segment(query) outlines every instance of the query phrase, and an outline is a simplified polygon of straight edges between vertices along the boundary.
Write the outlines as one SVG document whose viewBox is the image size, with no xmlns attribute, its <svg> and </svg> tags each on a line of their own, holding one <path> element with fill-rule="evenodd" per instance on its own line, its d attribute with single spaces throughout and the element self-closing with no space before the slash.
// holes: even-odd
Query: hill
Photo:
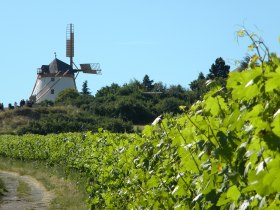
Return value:
<svg viewBox="0 0 280 210">
<path fill-rule="evenodd" d="M 120 119 L 114 119 L 106 117 L 97 116 L 72 106 L 54 106 L 52 107 L 36 107 L 32 108 L 26 107 L 19 108 L 2 112 L 0 112 L 0 134 L 23 134 L 28 133 L 41 134 L 54 133 L 82 131 L 96 131 L 101 127 L 107 130 L 118 132 L 132 132 L 132 124 L 124 121 Z"/>
</svg>

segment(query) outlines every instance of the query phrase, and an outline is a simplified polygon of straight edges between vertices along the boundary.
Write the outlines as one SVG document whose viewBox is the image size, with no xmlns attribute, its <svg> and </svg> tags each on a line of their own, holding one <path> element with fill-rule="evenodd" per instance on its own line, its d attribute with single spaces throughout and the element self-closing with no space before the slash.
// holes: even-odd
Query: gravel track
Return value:
<svg viewBox="0 0 280 210">
<path fill-rule="evenodd" d="M 7 190 L 2 198 L 0 202 L 0 210 L 46 210 L 49 205 L 51 201 L 54 197 L 54 193 L 50 191 L 47 191 L 45 187 L 39 181 L 32 177 L 26 175 L 22 176 L 19 174 L 14 172 L 4 171 L 0 170 L 0 177 L 3 181 Z M 19 181 L 20 180 L 26 183 L 30 186 L 31 190 L 30 194 L 20 198 L 16 195 L 18 194 L 17 189 Z"/>
</svg>

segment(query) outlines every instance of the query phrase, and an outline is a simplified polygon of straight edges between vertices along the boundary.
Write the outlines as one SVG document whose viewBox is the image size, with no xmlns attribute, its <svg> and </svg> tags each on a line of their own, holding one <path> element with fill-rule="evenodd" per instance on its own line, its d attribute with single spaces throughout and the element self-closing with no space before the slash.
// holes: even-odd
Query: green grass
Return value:
<svg viewBox="0 0 280 210">
<path fill-rule="evenodd" d="M 0 179 L 0 205 L 2 201 L 2 197 L 4 194 L 4 192 L 7 192 L 4 182 L 3 183 L 2 179 Z"/>
<path fill-rule="evenodd" d="M 0 198 L 2 196 L 5 191 L 6 193 L 6 189 L 3 181 L 0 179 Z"/>
<path fill-rule="evenodd" d="M 24 198 L 29 195 L 31 194 L 31 187 L 25 182 L 21 180 L 20 179 L 18 184 L 17 191 L 17 196 L 20 198 Z"/>
<path fill-rule="evenodd" d="M 64 169 L 60 167 L 51 167 L 47 166 L 42 162 L 35 161 L 31 162 L 26 162 L 18 160 L 13 160 L 6 158 L 0 157 L 0 169 L 19 173 L 21 175 L 29 175 L 35 178 L 39 181 L 45 186 L 47 190 L 54 192 L 55 198 L 53 199 L 49 208 L 50 210 L 54 209 L 61 210 L 81 210 L 88 209 L 86 203 L 87 196 L 84 187 L 84 181 L 77 173 L 71 172 L 67 175 L 64 173 Z M 22 193 L 23 196 L 27 194 L 29 190 L 25 183 L 19 183 L 18 193 Z"/>
</svg>

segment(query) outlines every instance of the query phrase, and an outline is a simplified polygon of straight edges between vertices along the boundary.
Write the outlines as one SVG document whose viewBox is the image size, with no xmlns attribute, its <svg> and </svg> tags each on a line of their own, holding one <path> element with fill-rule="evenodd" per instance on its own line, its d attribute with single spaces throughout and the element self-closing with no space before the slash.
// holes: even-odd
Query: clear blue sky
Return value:
<svg viewBox="0 0 280 210">
<path fill-rule="evenodd" d="M 199 72 L 208 73 L 211 65 L 217 57 L 221 57 L 234 69 L 234 60 L 241 60 L 247 52 L 248 40 L 241 40 L 237 44 L 235 32 L 244 25 L 250 30 L 259 34 L 273 52 L 279 52 L 278 38 L 280 34 L 279 22 L 280 18 L 280 1 L 276 0 L 259 1 L 245 0 L 226 1 L 222 0 L 203 1 L 173 0 L 27 0 L 2 0 L 0 4 L 0 25 L 1 29 L 0 44 L 1 70 L 0 85 L 0 100 L 6 107 L 8 103 L 18 102 L 22 99 L 27 99 L 30 95 L 36 79 L 36 69 L 43 64 L 49 64 L 54 58 L 54 51 L 59 59 L 69 62 L 65 55 L 65 47 L 66 27 L 68 23 L 73 23 L 75 27 L 75 63 L 100 62 L 102 69 L 102 75 L 79 75 L 77 79 L 77 85 L 80 90 L 83 81 L 88 80 L 88 84 L 93 94 L 102 87 L 114 83 L 122 84 L 127 83 L 132 79 L 142 80 L 146 73 L 156 82 L 160 81 L 167 85 L 180 84 L 187 89 L 191 81 L 197 78 Z"/>
</svg>

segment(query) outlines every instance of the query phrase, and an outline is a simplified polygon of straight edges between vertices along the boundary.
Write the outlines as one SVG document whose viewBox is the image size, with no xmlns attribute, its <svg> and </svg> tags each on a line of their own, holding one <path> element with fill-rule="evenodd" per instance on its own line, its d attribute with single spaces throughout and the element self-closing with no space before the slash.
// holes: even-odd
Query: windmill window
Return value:
<svg viewBox="0 0 280 210">
<path fill-rule="evenodd" d="M 51 81 L 55 81 L 55 78 L 53 77 L 52 76 Z"/>
<path fill-rule="evenodd" d="M 51 94 L 54 94 L 54 89 L 51 89 Z"/>
</svg>

